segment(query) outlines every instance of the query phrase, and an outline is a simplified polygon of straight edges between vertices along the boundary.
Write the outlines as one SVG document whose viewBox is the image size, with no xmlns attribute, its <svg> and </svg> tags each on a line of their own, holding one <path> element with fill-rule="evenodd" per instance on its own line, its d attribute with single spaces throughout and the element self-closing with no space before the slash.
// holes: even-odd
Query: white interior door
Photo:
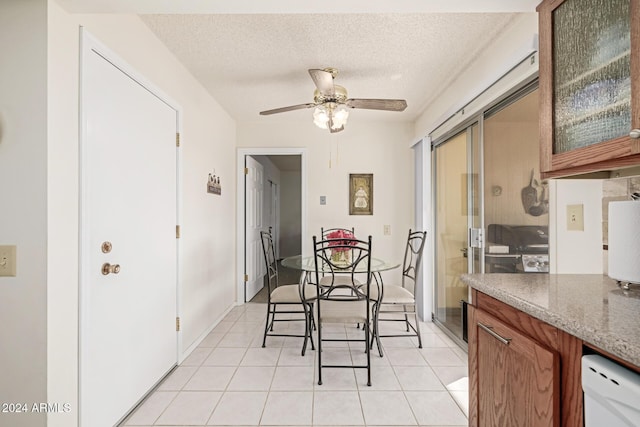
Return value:
<svg viewBox="0 0 640 427">
<path fill-rule="evenodd" d="M 263 166 L 250 156 L 246 156 L 245 163 L 246 172 L 245 177 L 245 276 L 245 302 L 250 301 L 262 288 L 264 284 L 264 276 L 266 272 L 266 267 L 264 263 L 260 237 L 260 231 L 264 230 L 264 215 L 263 211 L 264 197 L 264 173 Z"/>
<path fill-rule="evenodd" d="M 176 211 L 176 142 L 177 112 L 153 93 L 98 53 L 90 38 L 84 36 L 83 43 L 81 92 L 81 125 L 82 129 L 81 156 L 81 258 L 80 426 L 85 427 L 113 426 L 177 363 L 176 302 L 177 290 Z M 101 269 L 105 263 L 118 264 L 121 271 L 104 275 Z M 103 246 L 104 241 L 111 243 L 111 251 Z"/>
</svg>

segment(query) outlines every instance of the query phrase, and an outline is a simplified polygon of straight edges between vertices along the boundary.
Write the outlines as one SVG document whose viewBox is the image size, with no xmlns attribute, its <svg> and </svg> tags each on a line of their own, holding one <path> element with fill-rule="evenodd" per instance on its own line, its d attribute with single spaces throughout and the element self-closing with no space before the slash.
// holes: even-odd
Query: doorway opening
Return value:
<svg viewBox="0 0 640 427">
<path fill-rule="evenodd" d="M 304 251 L 302 243 L 306 230 L 306 171 L 305 150 L 301 148 L 262 148 L 258 149 L 241 149 L 238 153 L 238 231 L 237 235 L 238 265 L 237 304 L 243 304 L 259 298 L 266 300 L 264 293 L 264 275 L 266 271 L 260 239 L 260 231 L 270 231 L 274 237 L 276 255 L 277 259 L 300 254 Z"/>
</svg>

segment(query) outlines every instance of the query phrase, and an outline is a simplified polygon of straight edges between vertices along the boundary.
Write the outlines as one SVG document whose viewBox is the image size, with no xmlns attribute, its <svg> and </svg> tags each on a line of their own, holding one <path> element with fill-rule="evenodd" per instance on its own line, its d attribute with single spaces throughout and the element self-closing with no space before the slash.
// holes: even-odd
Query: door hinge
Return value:
<svg viewBox="0 0 640 427">
<path fill-rule="evenodd" d="M 244 170 L 244 174 L 247 175 L 249 174 L 249 169 L 245 167 Z"/>
<path fill-rule="evenodd" d="M 180 317 L 176 317 L 176 331 L 180 331 Z"/>
<path fill-rule="evenodd" d="M 244 281 L 247 282 L 249 281 L 249 278 L 247 274 L 245 274 L 244 277 Z"/>
<path fill-rule="evenodd" d="M 176 225 L 176 238 L 180 238 L 180 225 Z"/>
<path fill-rule="evenodd" d="M 176 133 L 176 147 L 180 147 L 180 133 Z"/>
</svg>

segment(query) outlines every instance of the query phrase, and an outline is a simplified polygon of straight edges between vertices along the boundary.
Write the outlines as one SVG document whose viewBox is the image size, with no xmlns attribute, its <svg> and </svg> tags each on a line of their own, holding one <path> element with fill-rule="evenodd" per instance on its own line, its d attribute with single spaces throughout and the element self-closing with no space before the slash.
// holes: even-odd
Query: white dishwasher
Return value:
<svg viewBox="0 0 640 427">
<path fill-rule="evenodd" d="M 584 394 L 585 427 L 640 427 L 640 375 L 608 359 L 598 355 L 587 355 L 582 357 L 582 386 Z"/>
</svg>

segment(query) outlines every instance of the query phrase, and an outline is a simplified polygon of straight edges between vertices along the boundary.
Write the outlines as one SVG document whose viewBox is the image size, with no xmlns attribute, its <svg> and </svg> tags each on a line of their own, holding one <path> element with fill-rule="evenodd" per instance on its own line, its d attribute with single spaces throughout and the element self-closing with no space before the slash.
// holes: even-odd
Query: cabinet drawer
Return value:
<svg viewBox="0 0 640 427">
<path fill-rule="evenodd" d="M 477 402 L 474 406 L 477 410 L 477 425 L 483 427 L 504 425 L 527 427 L 560 426 L 560 358 L 558 353 L 549 349 L 498 320 L 486 312 L 473 309 L 472 332 L 474 339 L 471 343 L 475 357 L 474 364 L 470 369 L 474 371 L 477 384 Z"/>
</svg>

